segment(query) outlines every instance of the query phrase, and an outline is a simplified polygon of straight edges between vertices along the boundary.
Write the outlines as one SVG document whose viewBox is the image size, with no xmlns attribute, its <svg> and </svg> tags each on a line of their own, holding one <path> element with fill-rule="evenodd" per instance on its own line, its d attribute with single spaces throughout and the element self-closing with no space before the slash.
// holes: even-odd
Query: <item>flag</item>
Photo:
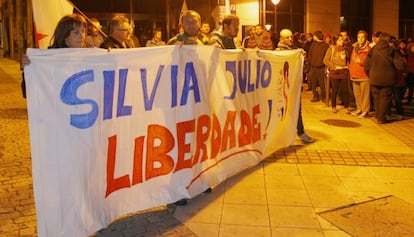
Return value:
<svg viewBox="0 0 414 237">
<path fill-rule="evenodd" d="M 35 35 L 36 47 L 41 48 L 46 48 L 48 47 L 55 28 L 58 22 L 63 16 L 68 15 L 73 13 L 73 7 L 68 1 L 64 0 L 32 0 L 33 7 L 33 11 L 35 27 Z"/>
<path fill-rule="evenodd" d="M 180 14 L 178 21 L 178 26 L 181 26 L 181 18 L 186 11 L 188 10 L 186 2 L 186 0 L 183 0 L 183 2 Z"/>
</svg>

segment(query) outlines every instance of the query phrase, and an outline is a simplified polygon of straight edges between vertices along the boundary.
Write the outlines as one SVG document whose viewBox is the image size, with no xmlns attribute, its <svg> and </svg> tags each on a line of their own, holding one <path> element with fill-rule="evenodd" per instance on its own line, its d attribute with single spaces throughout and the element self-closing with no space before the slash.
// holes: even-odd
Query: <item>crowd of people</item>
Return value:
<svg viewBox="0 0 414 237">
<path fill-rule="evenodd" d="M 313 92 L 312 102 L 322 101 L 330 106 L 333 113 L 337 113 L 339 109 L 338 105 L 342 105 L 346 113 L 361 118 L 367 118 L 372 111 L 375 115 L 379 124 L 395 119 L 400 120 L 404 114 L 402 102 L 406 95 L 406 102 L 411 104 L 414 88 L 414 44 L 411 39 L 399 40 L 384 32 L 376 32 L 370 42 L 367 32 L 363 30 L 357 31 L 356 42 L 352 41 L 347 31 L 342 31 L 335 34 L 324 33 L 319 30 L 312 33 L 292 33 L 292 43 L 289 42 L 287 49 L 304 49 L 305 61 L 303 77 L 307 85 L 307 89 Z M 283 40 L 283 35 L 286 31 L 280 33 L 277 40 L 274 34 L 260 25 L 251 26 L 247 36 L 240 41 L 236 38 L 240 29 L 238 16 L 232 15 L 225 17 L 221 23 L 221 28 L 217 30 L 211 30 L 209 23 L 201 21 L 201 17 L 197 12 L 189 10 L 182 17 L 180 23 L 181 32 L 174 36 L 165 43 L 161 38 L 161 28 L 154 29 L 153 38 L 147 41 L 146 46 L 155 46 L 177 44 L 187 44 L 210 45 L 225 49 L 247 48 L 265 50 L 279 50 L 285 46 L 279 47 Z M 132 34 L 131 26 L 123 38 L 114 38 L 126 41 L 124 48 L 134 47 L 127 43 Z M 305 142 L 312 142 L 313 140 L 305 134 L 301 140 Z M 110 28 L 129 23 L 116 23 Z M 395 108 L 396 115 L 391 115 L 392 107 Z M 104 42 L 100 47 L 109 48 Z M 387 53 L 380 51 L 384 46 Z M 128 29 L 125 25 L 122 29 Z M 376 44 L 375 50 L 372 50 Z"/>
<path fill-rule="evenodd" d="M 180 44 L 210 45 L 224 49 L 250 48 L 264 50 L 273 50 L 302 49 L 305 57 L 303 78 L 307 85 L 307 90 L 312 91 L 313 95 L 311 102 L 321 101 L 330 106 L 333 113 L 337 113 L 339 109 L 338 105 L 342 105 L 346 113 L 363 118 L 369 117 L 370 111 L 374 113 L 379 123 L 385 123 L 393 119 L 401 119 L 404 114 L 402 103 L 406 95 L 406 103 L 411 103 L 414 89 L 414 43 L 411 38 L 406 40 L 398 40 L 394 37 L 384 32 L 378 32 L 373 35 L 370 43 L 367 31 L 359 30 L 354 43 L 347 32 L 343 31 L 333 35 L 318 30 L 312 33 L 298 33 L 285 29 L 280 32 L 278 40 L 275 40 L 274 34 L 260 25 L 250 27 L 248 34 L 241 42 L 237 38 L 240 26 L 239 18 L 234 15 L 228 15 L 222 20 L 220 29 L 212 31 L 209 23 L 201 21 L 201 16 L 195 11 L 189 10 L 180 17 L 180 32 L 166 42 L 162 40 L 162 28 L 153 29 L 153 37 L 145 42 L 146 47 Z M 101 25 L 97 19 L 87 19 L 77 14 L 73 14 L 63 17 L 57 24 L 49 48 L 62 48 L 97 47 L 109 49 L 116 48 L 129 48 L 140 47 L 139 41 L 133 33 L 133 25 L 124 15 L 117 15 L 111 19 L 108 37 L 103 33 Z M 298 129 L 301 140 L 305 142 L 313 142 L 312 138 L 303 133 L 303 129 Z M 25 55 L 22 60 L 22 66 L 29 64 L 30 60 Z M 395 107 L 396 115 L 391 115 L 392 107 Z"/>
<path fill-rule="evenodd" d="M 162 40 L 162 28 L 154 28 L 153 37 L 145 42 L 146 47 L 180 44 L 210 45 L 224 49 L 250 48 L 263 50 L 302 49 L 305 57 L 303 76 L 304 80 L 307 84 L 307 89 L 313 92 L 312 102 L 322 101 L 331 107 L 332 113 L 337 113 L 339 109 L 338 105 L 342 105 L 346 113 L 365 119 L 373 111 L 379 123 L 385 123 L 392 119 L 391 112 L 394 106 L 396 113 L 395 119 L 401 119 L 404 114 L 402 103 L 406 95 L 406 103 L 411 103 L 414 89 L 414 43 L 411 38 L 406 40 L 398 40 L 394 37 L 384 32 L 378 32 L 373 35 L 370 43 L 367 31 L 359 30 L 354 43 L 346 31 L 332 35 L 319 30 L 312 33 L 294 33 L 286 28 L 279 33 L 279 39 L 275 40 L 275 34 L 265 29 L 260 24 L 250 27 L 248 34 L 241 42 L 237 38 L 239 31 L 239 18 L 234 15 L 228 15 L 222 20 L 220 29 L 213 31 L 207 22 L 202 22 L 199 13 L 189 10 L 180 17 L 180 32 L 166 42 Z M 97 19 L 87 19 L 77 14 L 72 14 L 62 18 L 58 23 L 52 38 L 49 48 L 62 48 L 97 47 L 109 49 L 116 48 L 129 48 L 140 47 L 139 41 L 133 33 L 133 25 L 124 15 L 117 15 L 111 19 L 108 37 L 103 33 L 101 25 Z M 313 139 L 305 134 L 300 140 L 313 143 Z M 29 64 L 30 60 L 25 55 L 22 60 L 22 66 Z"/>
<path fill-rule="evenodd" d="M 333 113 L 338 113 L 338 104 L 342 104 L 346 113 L 361 118 L 367 118 L 372 111 L 379 124 L 385 123 L 395 120 L 401 120 L 404 114 L 402 102 L 406 94 L 406 102 L 410 104 L 412 100 L 414 84 L 414 42 L 410 39 L 406 40 L 402 39 L 398 40 L 386 32 L 375 32 L 370 43 L 367 31 L 359 30 L 356 36 L 357 41 L 353 42 L 347 32 L 343 31 L 333 35 L 324 34 L 320 31 L 301 35 L 297 42 L 307 53 L 306 59 L 310 66 L 309 72 L 304 74 L 308 82 L 308 86 L 313 92 L 312 102 L 322 101 L 330 105 Z M 309 41 L 309 35 L 314 37 Z M 391 113 L 395 107 L 395 114 Z"/>
</svg>

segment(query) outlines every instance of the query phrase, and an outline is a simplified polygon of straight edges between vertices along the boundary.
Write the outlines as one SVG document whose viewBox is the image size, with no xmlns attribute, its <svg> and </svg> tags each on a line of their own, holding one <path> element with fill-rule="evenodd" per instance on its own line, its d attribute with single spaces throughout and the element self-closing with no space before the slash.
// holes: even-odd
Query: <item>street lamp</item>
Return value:
<svg viewBox="0 0 414 237">
<path fill-rule="evenodd" d="M 271 1 L 274 5 L 274 30 L 276 34 L 277 32 L 277 4 L 281 1 L 279 0 L 271 0 Z"/>
</svg>

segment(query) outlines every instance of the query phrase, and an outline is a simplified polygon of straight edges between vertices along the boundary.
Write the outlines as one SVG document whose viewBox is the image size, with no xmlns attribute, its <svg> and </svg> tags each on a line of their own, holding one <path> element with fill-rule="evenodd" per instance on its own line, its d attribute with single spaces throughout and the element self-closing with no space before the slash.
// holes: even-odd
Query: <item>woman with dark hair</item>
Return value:
<svg viewBox="0 0 414 237">
<path fill-rule="evenodd" d="M 82 16 L 75 14 L 71 14 L 73 15 L 68 15 L 63 17 L 58 23 L 56 27 L 53 35 L 51 39 L 51 44 L 48 48 L 79 48 L 84 47 L 85 40 L 86 36 L 86 20 Z"/>
<path fill-rule="evenodd" d="M 86 29 L 86 20 L 81 16 L 77 14 L 68 15 L 63 17 L 58 23 L 56 27 L 53 35 L 51 39 L 51 45 L 47 48 L 80 48 L 85 47 Z M 30 60 L 27 55 L 23 55 L 21 62 L 21 68 L 24 68 L 25 66 L 30 64 Z M 21 85 L 22 89 L 23 97 L 26 98 L 26 90 L 24 76 L 23 72 L 23 77 Z"/>
<path fill-rule="evenodd" d="M 47 48 L 80 48 L 85 47 L 86 29 L 86 20 L 81 16 L 77 14 L 68 15 L 63 17 L 58 23 L 52 36 L 50 46 Z M 25 55 L 23 55 L 21 63 L 22 67 L 30 64 L 29 58 Z"/>
<path fill-rule="evenodd" d="M 62 17 L 58 23 L 53 34 L 51 41 L 52 42 L 49 48 L 80 48 L 84 47 L 85 40 L 86 36 L 86 20 L 82 16 L 75 14 Z"/>
<path fill-rule="evenodd" d="M 336 99 L 339 89 L 341 89 L 343 97 L 343 104 L 346 109 L 346 113 L 350 114 L 351 110 L 349 104 L 348 82 L 349 74 L 347 58 L 348 58 L 347 51 L 344 46 L 344 39 L 341 33 L 333 36 L 332 40 L 333 44 L 327 51 L 323 60 L 324 64 L 329 68 L 329 79 L 332 85 L 332 93 L 331 98 L 332 112 L 337 113 L 336 103 Z"/>
</svg>

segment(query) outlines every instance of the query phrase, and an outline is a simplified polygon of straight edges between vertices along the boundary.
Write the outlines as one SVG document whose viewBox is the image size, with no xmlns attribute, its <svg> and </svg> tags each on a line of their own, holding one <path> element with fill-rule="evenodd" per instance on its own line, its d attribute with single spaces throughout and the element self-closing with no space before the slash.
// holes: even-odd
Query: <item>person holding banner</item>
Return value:
<svg viewBox="0 0 414 237">
<path fill-rule="evenodd" d="M 184 31 L 183 33 L 180 33 L 170 39 L 167 43 L 167 45 L 204 45 L 200 39 L 198 37 L 201 25 L 201 18 L 198 12 L 192 10 L 188 10 L 181 16 L 180 20 L 180 24 L 181 24 Z"/>
<path fill-rule="evenodd" d="M 226 49 L 232 49 L 241 48 L 241 45 L 235 41 L 236 36 L 237 37 L 239 30 L 239 19 L 240 18 L 235 15 L 229 15 L 225 16 L 222 22 L 222 30 L 218 31 L 217 30 L 211 38 L 210 37 L 209 45 L 212 45 L 219 48 Z"/>
<path fill-rule="evenodd" d="M 293 42 L 293 34 L 291 30 L 287 29 L 282 29 L 280 32 L 280 40 L 277 46 L 276 51 L 286 50 L 290 50 L 295 49 Z M 301 101 L 299 104 L 299 111 L 297 125 L 297 134 L 300 140 L 305 143 L 313 143 L 314 139 L 306 134 L 304 130 L 303 119 L 302 121 L 301 105 Z"/>
<path fill-rule="evenodd" d="M 68 15 L 63 17 L 58 23 L 55 29 L 54 33 L 52 37 L 52 43 L 48 48 L 80 48 L 85 47 L 86 29 L 87 24 L 85 19 L 80 15 L 76 14 L 71 14 L 73 15 Z"/>
<path fill-rule="evenodd" d="M 58 23 L 56 27 L 53 35 L 50 42 L 52 42 L 48 48 L 80 48 L 85 47 L 86 29 L 87 24 L 85 19 L 80 15 L 76 14 L 71 14 L 73 15 L 68 15 L 63 17 Z M 27 55 L 22 55 L 21 66 L 23 68 L 31 63 Z"/>
<path fill-rule="evenodd" d="M 182 14 L 180 20 L 180 24 L 184 32 L 179 33 L 175 36 L 170 39 L 167 43 L 167 45 L 204 45 L 202 41 L 198 37 L 201 25 L 201 18 L 198 12 L 192 10 L 188 10 Z M 178 206 L 183 206 L 187 205 L 187 199 L 182 199 L 175 202 L 174 204 Z M 209 188 L 203 192 L 207 193 L 211 192 L 211 188 Z"/>
<path fill-rule="evenodd" d="M 54 31 L 53 35 L 51 39 L 51 45 L 47 48 L 80 48 L 85 47 L 86 29 L 87 24 L 85 18 L 77 14 L 73 14 L 62 17 L 58 23 Z M 27 55 L 23 55 L 21 61 L 21 69 L 30 64 L 30 60 Z M 22 73 L 22 80 L 21 85 L 23 98 L 26 98 L 26 85 L 25 80 L 24 73 Z"/>
<path fill-rule="evenodd" d="M 110 49 L 113 48 L 132 48 L 128 41 L 131 35 L 131 26 L 129 22 L 129 19 L 124 16 L 120 15 L 117 15 L 111 19 L 110 26 L 110 36 L 107 37 L 101 45 L 100 48 Z"/>
</svg>

